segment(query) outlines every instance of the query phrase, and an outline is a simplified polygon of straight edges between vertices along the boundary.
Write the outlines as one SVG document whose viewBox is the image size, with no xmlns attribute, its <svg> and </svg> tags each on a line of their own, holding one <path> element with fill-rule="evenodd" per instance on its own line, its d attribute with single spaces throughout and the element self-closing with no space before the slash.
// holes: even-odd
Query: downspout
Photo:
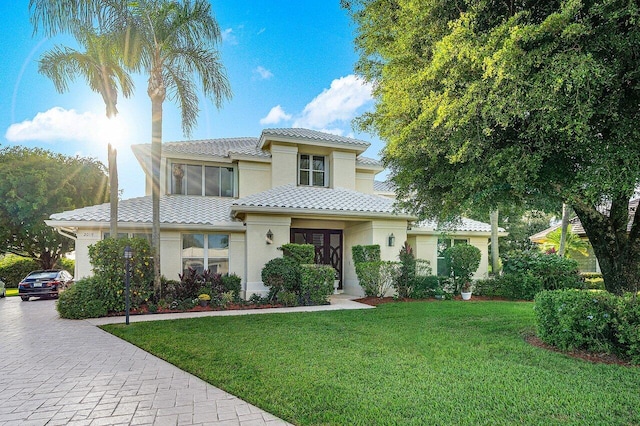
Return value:
<svg viewBox="0 0 640 426">
<path fill-rule="evenodd" d="M 71 233 L 75 232 L 72 228 L 58 227 L 53 228 L 61 235 L 66 237 L 75 241 L 77 241 L 77 236 Z"/>
</svg>

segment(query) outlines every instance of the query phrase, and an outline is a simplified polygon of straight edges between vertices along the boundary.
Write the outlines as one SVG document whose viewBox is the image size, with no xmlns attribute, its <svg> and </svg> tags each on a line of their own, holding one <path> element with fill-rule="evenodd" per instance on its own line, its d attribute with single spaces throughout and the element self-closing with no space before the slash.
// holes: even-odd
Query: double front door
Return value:
<svg viewBox="0 0 640 426">
<path fill-rule="evenodd" d="M 341 230 L 327 230 L 309 229 L 291 228 L 290 242 L 297 244 L 313 244 L 315 248 L 315 263 L 329 265 L 335 269 L 336 273 L 336 280 L 340 281 L 337 288 L 342 289 L 342 254 L 343 236 Z"/>
</svg>

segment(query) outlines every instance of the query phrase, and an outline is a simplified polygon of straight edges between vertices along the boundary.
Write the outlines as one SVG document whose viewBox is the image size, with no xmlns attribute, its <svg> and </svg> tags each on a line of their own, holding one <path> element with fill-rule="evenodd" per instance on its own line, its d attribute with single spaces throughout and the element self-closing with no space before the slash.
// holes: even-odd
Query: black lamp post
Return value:
<svg viewBox="0 0 640 426">
<path fill-rule="evenodd" d="M 126 325 L 129 325 L 130 301 L 130 261 L 133 255 L 132 248 L 128 245 L 124 248 L 125 268 L 125 288 L 126 308 L 125 312 L 126 316 L 126 322 L 125 320 Z"/>
</svg>

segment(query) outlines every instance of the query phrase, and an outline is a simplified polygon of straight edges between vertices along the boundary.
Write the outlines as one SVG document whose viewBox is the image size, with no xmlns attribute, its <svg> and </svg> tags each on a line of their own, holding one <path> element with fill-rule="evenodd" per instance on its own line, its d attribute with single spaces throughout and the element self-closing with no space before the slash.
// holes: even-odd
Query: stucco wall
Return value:
<svg viewBox="0 0 640 426">
<path fill-rule="evenodd" d="M 240 161 L 238 164 L 238 177 L 239 197 L 244 197 L 249 195 L 267 190 L 271 188 L 271 163 L 260 163 L 256 162 Z"/>
<path fill-rule="evenodd" d="M 354 152 L 347 152 L 333 151 L 330 156 L 330 187 L 334 188 L 338 188 L 338 187 L 355 190 L 356 189 L 355 168 L 355 161 L 356 157 Z"/>
<path fill-rule="evenodd" d="M 271 187 L 275 187 L 287 184 L 297 184 L 297 158 L 298 150 L 297 146 L 272 143 L 271 146 L 272 161 L 271 174 Z"/>
<path fill-rule="evenodd" d="M 374 193 L 374 188 L 373 184 L 375 176 L 375 174 L 370 172 L 355 172 L 355 189 L 360 192 L 369 193 L 371 194 Z"/>
</svg>

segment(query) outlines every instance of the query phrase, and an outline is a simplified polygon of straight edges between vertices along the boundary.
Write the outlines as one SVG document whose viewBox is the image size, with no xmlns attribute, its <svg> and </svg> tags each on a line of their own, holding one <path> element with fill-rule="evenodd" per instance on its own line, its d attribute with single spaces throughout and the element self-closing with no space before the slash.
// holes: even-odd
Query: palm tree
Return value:
<svg viewBox="0 0 640 426">
<path fill-rule="evenodd" d="M 124 62 L 134 71 L 143 71 L 149 76 L 147 92 L 151 100 L 152 114 L 152 243 L 154 251 L 154 287 L 157 297 L 160 293 L 160 213 L 159 209 L 160 187 L 160 162 L 162 151 L 162 136 L 163 102 L 168 98 L 177 102 L 181 110 L 182 126 L 185 135 L 189 136 L 196 124 L 199 111 L 196 80 L 205 96 L 213 101 L 219 109 L 223 101 L 231 97 L 231 91 L 217 49 L 217 44 L 221 38 L 220 29 L 212 13 L 210 4 L 205 0 L 139 0 L 134 2 L 126 0 L 31 0 L 30 5 L 32 22 L 36 31 L 41 25 L 49 34 L 61 31 L 74 31 L 80 24 L 96 24 L 102 31 L 119 35 Z"/>
<path fill-rule="evenodd" d="M 113 40 L 107 35 L 99 35 L 92 28 L 78 27 L 74 34 L 78 43 L 87 50 L 83 52 L 68 47 L 58 46 L 43 55 L 39 62 L 39 72 L 52 80 L 58 92 L 68 91 L 69 85 L 77 76 L 82 76 L 93 91 L 101 94 L 106 107 L 106 115 L 109 119 L 117 114 L 117 97 L 119 88 L 125 97 L 129 97 L 133 91 L 133 83 L 129 75 L 122 66 L 121 54 L 119 54 Z M 108 149 L 108 163 L 110 190 L 110 234 L 111 238 L 117 238 L 118 198 L 117 153 L 109 142 Z"/>
<path fill-rule="evenodd" d="M 574 258 L 577 256 L 588 256 L 589 254 L 588 250 L 589 246 L 588 243 L 583 240 L 569 229 L 567 229 L 565 243 L 565 250 L 564 257 L 570 258 Z M 562 227 L 559 227 L 548 233 L 540 248 L 544 251 L 552 250 L 558 253 L 562 238 Z"/>
</svg>

